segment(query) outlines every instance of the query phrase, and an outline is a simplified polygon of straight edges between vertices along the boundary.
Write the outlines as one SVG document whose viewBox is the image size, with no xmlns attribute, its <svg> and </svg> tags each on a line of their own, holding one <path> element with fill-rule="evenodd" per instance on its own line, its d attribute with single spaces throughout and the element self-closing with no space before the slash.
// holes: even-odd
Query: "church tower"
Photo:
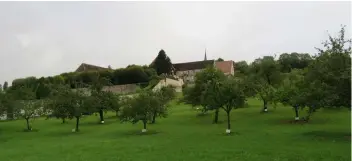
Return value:
<svg viewBox="0 0 352 161">
<path fill-rule="evenodd" d="M 207 60 L 206 49 L 205 50 L 204 61 L 206 61 Z"/>
</svg>

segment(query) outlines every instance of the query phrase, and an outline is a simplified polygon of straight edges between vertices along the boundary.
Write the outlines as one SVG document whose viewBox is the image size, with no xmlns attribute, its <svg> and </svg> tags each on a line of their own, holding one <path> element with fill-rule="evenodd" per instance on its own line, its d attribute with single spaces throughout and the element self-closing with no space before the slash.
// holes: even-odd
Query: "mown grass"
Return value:
<svg viewBox="0 0 352 161">
<path fill-rule="evenodd" d="M 113 113 L 109 113 L 104 125 L 98 124 L 98 116 L 90 116 L 81 120 L 80 133 L 71 133 L 75 125 L 74 119 L 62 125 L 60 120 L 53 119 L 47 120 L 43 118 L 34 121 L 33 128 L 39 130 L 35 132 L 22 132 L 26 125 L 24 120 L 0 122 L 0 161 L 7 161 L 133 161 L 193 161 L 197 160 L 202 161 L 319 161 L 351 161 L 351 135 L 350 131 L 351 125 L 350 114 L 349 110 L 320 110 L 312 116 L 311 122 L 304 124 L 292 124 L 288 122 L 294 118 L 294 114 L 291 108 L 279 106 L 275 110 L 271 108 L 268 114 L 260 114 L 260 102 L 256 100 L 251 100 L 248 108 L 239 109 L 232 111 L 232 135 L 225 135 L 226 123 L 225 114 L 222 110 L 219 124 L 212 124 L 212 112 L 204 116 L 196 116 L 197 112 L 185 105 L 173 105 L 168 118 L 158 119 L 156 125 L 148 125 L 148 134 L 141 135 L 142 124 L 121 123 L 115 118 Z"/>
</svg>

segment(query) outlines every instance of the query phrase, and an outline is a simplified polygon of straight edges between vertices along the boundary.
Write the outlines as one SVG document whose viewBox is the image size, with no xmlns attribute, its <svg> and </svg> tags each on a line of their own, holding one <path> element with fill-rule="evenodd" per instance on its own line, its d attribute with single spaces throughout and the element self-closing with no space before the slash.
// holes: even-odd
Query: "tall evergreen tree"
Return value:
<svg viewBox="0 0 352 161">
<path fill-rule="evenodd" d="M 172 67 L 173 69 L 172 63 L 170 59 L 166 54 L 164 50 L 160 50 L 158 54 L 158 55 L 154 61 L 151 65 L 156 71 L 158 75 L 163 74 L 171 74 L 172 72 Z"/>
<path fill-rule="evenodd" d="M 224 59 L 220 58 L 218 58 L 217 61 L 224 61 Z"/>
</svg>

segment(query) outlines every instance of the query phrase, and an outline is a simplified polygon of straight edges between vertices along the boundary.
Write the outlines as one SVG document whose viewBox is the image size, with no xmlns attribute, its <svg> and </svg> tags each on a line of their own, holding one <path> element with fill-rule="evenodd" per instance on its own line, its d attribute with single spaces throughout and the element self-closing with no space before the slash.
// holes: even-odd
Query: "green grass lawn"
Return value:
<svg viewBox="0 0 352 161">
<path fill-rule="evenodd" d="M 156 125 L 148 125 L 148 135 L 140 135 L 142 123 L 133 125 L 129 123 L 121 123 L 110 114 L 103 125 L 97 124 L 98 116 L 89 116 L 81 120 L 80 132 L 76 133 L 70 132 L 75 126 L 75 121 L 71 120 L 66 124 L 61 124 L 60 120 L 54 119 L 46 120 L 42 118 L 34 121 L 33 128 L 40 130 L 36 132 L 22 132 L 26 126 L 24 120 L 0 122 L 0 161 L 7 161 L 121 161 L 193 161 L 197 160 L 202 161 L 308 161 L 351 161 L 351 151 L 350 147 L 351 137 L 350 129 L 351 127 L 350 112 L 344 109 L 339 111 L 321 110 L 314 114 L 310 123 L 306 124 L 292 124 L 288 122 L 295 117 L 292 108 L 286 107 L 269 108 L 270 112 L 266 114 L 259 113 L 261 102 L 252 99 L 248 108 L 233 110 L 232 115 L 232 135 L 225 135 L 226 123 L 225 113 L 221 111 L 220 119 L 221 123 L 212 125 L 212 112 L 204 116 L 196 116 L 197 112 L 185 105 L 173 105 L 168 118 L 158 119 Z"/>
</svg>

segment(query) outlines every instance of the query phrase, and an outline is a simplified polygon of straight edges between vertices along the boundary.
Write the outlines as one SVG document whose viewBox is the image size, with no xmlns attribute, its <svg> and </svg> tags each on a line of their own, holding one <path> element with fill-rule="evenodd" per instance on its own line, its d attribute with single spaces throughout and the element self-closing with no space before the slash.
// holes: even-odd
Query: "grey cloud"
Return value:
<svg viewBox="0 0 352 161">
<path fill-rule="evenodd" d="M 160 49 L 164 49 L 174 62 L 195 61 L 203 59 L 205 47 L 209 58 L 215 59 L 219 57 L 236 61 L 243 60 L 250 61 L 260 56 L 278 54 L 284 52 L 305 52 L 312 53 L 316 52 L 314 47 L 321 46 L 321 42 L 327 38 L 327 30 L 333 34 L 340 30 L 340 24 L 347 24 L 347 34 L 350 35 L 351 11 L 350 2 L 0 2 L 0 52 L 1 56 L 0 83 L 22 77 L 31 76 L 48 76 L 74 70 L 80 63 L 84 62 L 103 66 L 124 67 L 130 64 L 147 64 L 152 61 Z"/>
</svg>

